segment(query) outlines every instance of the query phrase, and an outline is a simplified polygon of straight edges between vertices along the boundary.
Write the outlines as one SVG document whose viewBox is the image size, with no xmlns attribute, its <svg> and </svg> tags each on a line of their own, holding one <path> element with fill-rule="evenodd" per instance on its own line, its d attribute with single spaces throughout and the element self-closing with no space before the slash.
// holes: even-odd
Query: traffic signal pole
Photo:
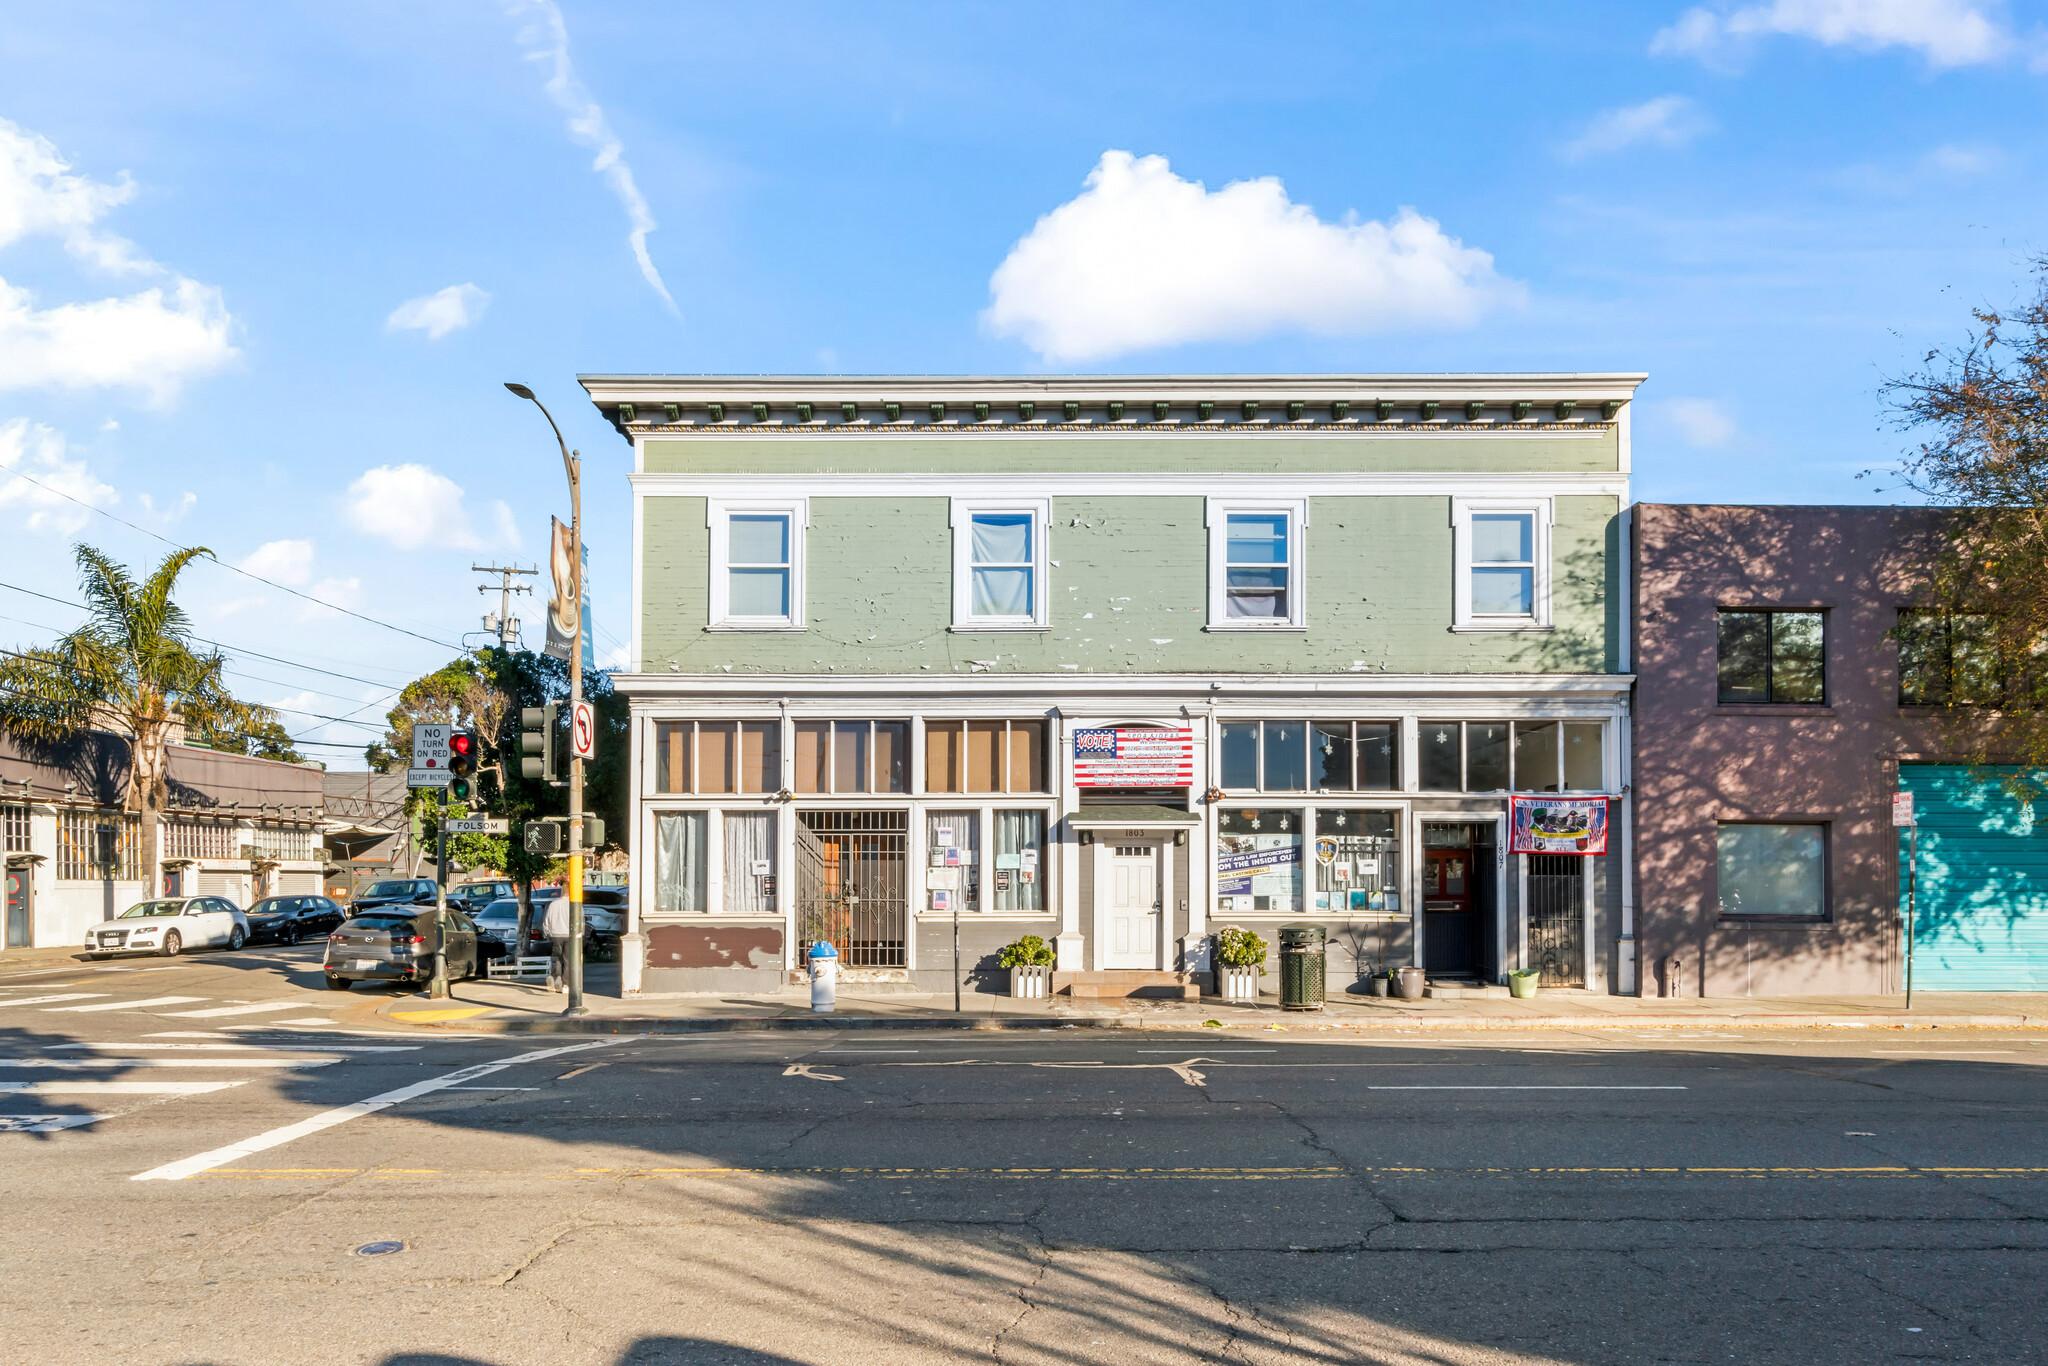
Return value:
<svg viewBox="0 0 2048 1366">
<path fill-rule="evenodd" d="M 436 827 L 436 900 L 434 968 L 429 991 L 430 999 L 446 999 L 449 995 L 446 948 L 447 934 L 447 843 L 446 826 L 448 811 L 445 789 L 441 789 Z"/>
</svg>

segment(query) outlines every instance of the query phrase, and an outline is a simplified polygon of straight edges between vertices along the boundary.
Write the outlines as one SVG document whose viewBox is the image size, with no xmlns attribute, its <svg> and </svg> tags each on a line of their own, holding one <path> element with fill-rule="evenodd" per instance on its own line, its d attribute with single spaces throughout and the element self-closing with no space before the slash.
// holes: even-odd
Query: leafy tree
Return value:
<svg viewBox="0 0 2048 1366">
<path fill-rule="evenodd" d="M 113 728 L 131 741 L 131 771 L 123 805 L 140 816 L 142 875 L 151 888 L 158 886 L 159 817 L 168 796 L 166 746 L 179 723 L 202 734 L 240 736 L 277 723 L 274 711 L 236 700 L 222 678 L 226 660 L 218 651 L 202 652 L 191 637 L 189 619 L 171 597 L 180 573 L 194 560 L 212 553 L 204 548 L 183 549 L 166 557 L 139 583 L 122 564 L 82 542 L 73 547 L 88 615 L 85 623 L 53 644 L 16 652 L 0 660 L 0 726 L 33 741 L 58 742 L 97 727 Z"/>
<path fill-rule="evenodd" d="M 187 734 L 188 743 L 225 752 L 244 754 L 253 757 L 302 764 L 304 759 L 281 723 L 272 719 L 240 726 L 195 725 L 188 723 Z"/>
<path fill-rule="evenodd" d="M 1903 482 L 1943 510 L 1919 605 L 1931 614 L 1895 632 L 1906 649 L 1931 625 L 1953 644 L 1956 677 L 1943 702 L 1946 739 L 1952 751 L 1974 763 L 2009 762 L 2031 770 L 2048 764 L 2048 595 L 2048 256 L 2034 262 L 2035 297 L 2011 310 L 1975 309 L 1970 335 L 1957 347 L 1928 351 L 1917 371 L 1887 384 L 1884 393 L 1899 427 L 1922 437 L 1903 463 Z"/>
</svg>

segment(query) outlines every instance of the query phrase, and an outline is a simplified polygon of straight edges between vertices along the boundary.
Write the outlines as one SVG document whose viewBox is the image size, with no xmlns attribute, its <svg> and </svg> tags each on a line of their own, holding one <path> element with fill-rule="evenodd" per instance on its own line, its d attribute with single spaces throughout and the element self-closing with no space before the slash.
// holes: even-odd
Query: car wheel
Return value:
<svg viewBox="0 0 2048 1366">
<path fill-rule="evenodd" d="M 229 951 L 238 951 L 243 948 L 246 941 L 245 931 L 238 925 L 232 929 L 228 945 Z"/>
<path fill-rule="evenodd" d="M 168 957 L 176 956 L 180 953 L 182 941 L 179 933 L 175 930 L 169 930 L 163 936 L 159 950 L 160 955 Z"/>
<path fill-rule="evenodd" d="M 348 991 L 353 985 L 350 979 L 329 974 L 325 978 L 326 985 L 329 990 Z"/>
<path fill-rule="evenodd" d="M 291 927 L 282 931 L 280 935 L 281 942 L 286 946 L 296 946 L 300 938 L 299 930 L 295 927 Z"/>
</svg>

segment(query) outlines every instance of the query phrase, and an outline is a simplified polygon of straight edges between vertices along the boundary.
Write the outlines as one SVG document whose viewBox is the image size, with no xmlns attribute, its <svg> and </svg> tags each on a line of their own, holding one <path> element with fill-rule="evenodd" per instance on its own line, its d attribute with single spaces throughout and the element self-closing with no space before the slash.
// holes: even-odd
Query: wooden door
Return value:
<svg viewBox="0 0 2048 1366">
<path fill-rule="evenodd" d="M 30 947 L 32 939 L 31 902 L 31 869 L 26 866 L 6 869 L 5 939 L 4 946 L 9 948 Z"/>
<path fill-rule="evenodd" d="M 1097 901 L 1104 907 L 1098 919 L 1100 936 L 1100 968 L 1157 968 L 1160 910 L 1157 845 L 1113 846 Z"/>
</svg>

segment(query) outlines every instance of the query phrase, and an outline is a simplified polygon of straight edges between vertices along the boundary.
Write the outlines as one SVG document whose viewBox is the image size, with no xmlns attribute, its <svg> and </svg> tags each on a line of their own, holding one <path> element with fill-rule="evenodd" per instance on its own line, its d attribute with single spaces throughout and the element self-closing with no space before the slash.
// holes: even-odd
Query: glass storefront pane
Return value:
<svg viewBox="0 0 2048 1366">
<path fill-rule="evenodd" d="M 806 721 L 795 723 L 794 749 L 795 791 L 803 793 L 817 793 L 830 791 L 830 768 L 831 723 Z"/>
<path fill-rule="evenodd" d="M 1345 722 L 1313 724 L 1311 740 L 1311 768 L 1316 776 L 1315 787 L 1327 791 L 1349 791 L 1354 785 L 1353 750 L 1350 724 Z"/>
<path fill-rule="evenodd" d="M 730 722 L 699 722 L 697 744 L 698 753 L 697 788 L 698 793 L 728 793 L 733 791 L 732 763 L 736 725 Z"/>
<path fill-rule="evenodd" d="M 928 867 L 941 873 L 941 879 L 956 884 L 948 888 L 930 888 L 931 877 L 926 879 L 928 889 L 924 903 L 928 910 L 942 911 L 952 909 L 934 892 L 943 891 L 961 898 L 959 909 L 965 912 L 981 909 L 979 825 L 979 813 L 974 811 L 932 811 L 927 813 L 926 845 Z M 958 870 L 949 876 L 944 870 Z"/>
<path fill-rule="evenodd" d="M 1306 724 L 1299 722 L 1279 722 L 1269 721 L 1264 723 L 1263 750 L 1264 791 L 1303 791 L 1307 786 Z"/>
<path fill-rule="evenodd" d="M 1522 792 L 1554 792 L 1559 790 L 1559 723 L 1554 722 L 1518 722 L 1514 724 L 1514 790 Z"/>
<path fill-rule="evenodd" d="M 836 793 L 859 793 L 869 791 L 871 778 L 870 745 L 871 723 L 864 721 L 842 721 L 833 723 L 832 791 Z"/>
<path fill-rule="evenodd" d="M 1819 825 L 1722 824 L 1718 828 L 1718 902 L 1721 915 L 1770 916 L 1817 918 L 1825 916 L 1825 828 Z"/>
<path fill-rule="evenodd" d="M 775 899 L 764 892 L 765 878 L 773 876 L 776 870 L 775 812 L 727 811 L 722 816 L 723 834 L 722 897 L 725 911 L 730 913 L 767 914 L 775 911 Z"/>
<path fill-rule="evenodd" d="M 1359 723 L 1356 728 L 1358 789 L 1368 791 L 1391 791 L 1399 788 L 1399 772 L 1398 755 L 1399 729 L 1396 723 Z"/>
<path fill-rule="evenodd" d="M 706 909 L 705 886 L 706 835 L 708 816 L 703 812 L 657 814 L 656 907 L 659 912 L 669 913 L 698 912 Z"/>
<path fill-rule="evenodd" d="M 739 741 L 739 791 L 745 793 L 769 793 L 781 790 L 780 751 L 780 724 L 775 722 L 741 722 Z"/>
<path fill-rule="evenodd" d="M 1000 767 L 1005 726 L 1002 721 L 971 721 L 967 723 L 965 750 L 966 791 L 980 793 L 1000 791 Z"/>
<path fill-rule="evenodd" d="M 1505 791 L 1509 786 L 1508 724 L 1504 722 L 1495 723 L 1467 722 L 1466 727 L 1467 761 L 1466 766 L 1467 790 L 1476 792 Z"/>
<path fill-rule="evenodd" d="M 658 722 L 655 726 L 655 791 L 662 793 L 689 792 L 693 765 L 693 743 L 694 722 Z"/>
<path fill-rule="evenodd" d="M 1567 789 L 1577 791 L 1602 791 L 1606 785 L 1602 748 L 1602 723 L 1566 723 L 1564 730 L 1565 756 L 1565 781 Z"/>
<path fill-rule="evenodd" d="M 1303 811 L 1291 809 L 1249 809 L 1232 807 L 1219 813 L 1217 861 L 1217 901 L 1219 913 L 1282 913 L 1302 910 Z"/>
<path fill-rule="evenodd" d="M 1015 793 L 1033 793 L 1048 791 L 1044 771 L 1045 747 L 1045 721 L 1014 721 L 1009 724 L 1008 791 Z"/>
<path fill-rule="evenodd" d="M 908 791 L 909 743 L 909 722 L 897 721 L 879 721 L 874 723 L 874 773 L 875 791 L 899 793 Z"/>
<path fill-rule="evenodd" d="M 1319 808 L 1314 852 L 1315 876 L 1312 910 L 1356 917 L 1395 916 L 1401 912 L 1400 878 L 1396 823 L 1393 813 Z"/>
<path fill-rule="evenodd" d="M 1222 727 L 1220 764 L 1221 784 L 1225 789 L 1255 789 L 1258 785 L 1258 746 L 1259 722 L 1223 722 Z"/>
<path fill-rule="evenodd" d="M 996 830 L 994 881 L 994 909 L 1001 911 L 1039 911 L 1044 909 L 1044 882 L 1046 871 L 1043 853 L 1044 813 L 1036 810 L 998 810 L 994 815 Z"/>
<path fill-rule="evenodd" d="M 1461 723 L 1453 721 L 1424 721 L 1419 728 L 1419 757 L 1421 789 L 1432 791 L 1460 791 L 1464 789 L 1461 743 Z"/>
</svg>

